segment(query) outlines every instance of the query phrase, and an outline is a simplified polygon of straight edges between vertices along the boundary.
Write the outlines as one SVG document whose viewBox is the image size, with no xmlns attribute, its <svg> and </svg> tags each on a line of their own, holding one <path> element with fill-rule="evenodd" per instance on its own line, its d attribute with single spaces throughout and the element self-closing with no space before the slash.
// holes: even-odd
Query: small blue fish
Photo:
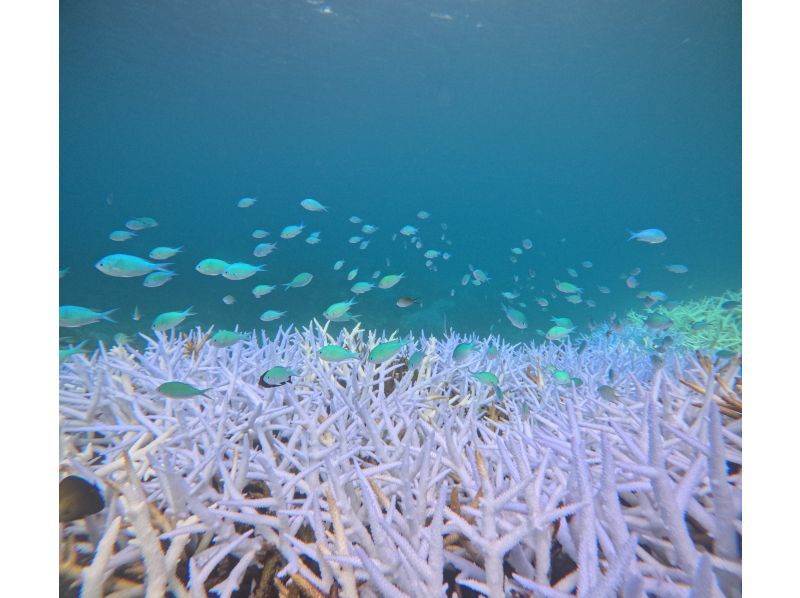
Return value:
<svg viewBox="0 0 800 598">
<path fill-rule="evenodd" d="M 123 254 L 113 254 L 101 258 L 95 265 L 96 268 L 107 275 L 115 277 L 134 277 L 143 276 L 157 270 L 160 271 L 169 271 L 167 267 L 173 264 L 167 263 L 153 263 L 141 258 L 135 256 Z"/>
<path fill-rule="evenodd" d="M 313 212 L 328 211 L 328 207 L 323 205 L 315 199 L 310 198 L 306 198 L 300 202 L 301 206 L 305 209 Z"/>
<path fill-rule="evenodd" d="M 653 228 L 636 232 L 628 230 L 627 232 L 631 235 L 629 240 L 635 240 L 651 244 L 659 244 L 665 241 L 667 238 L 666 234 L 660 229 Z"/>
</svg>

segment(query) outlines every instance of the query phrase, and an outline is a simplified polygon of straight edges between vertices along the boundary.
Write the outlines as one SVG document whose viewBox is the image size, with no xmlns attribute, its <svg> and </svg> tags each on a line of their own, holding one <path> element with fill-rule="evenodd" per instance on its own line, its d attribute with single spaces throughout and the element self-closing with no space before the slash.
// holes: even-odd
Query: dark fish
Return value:
<svg viewBox="0 0 800 598">
<path fill-rule="evenodd" d="M 694 330 L 700 330 L 708 326 L 708 324 L 705 320 L 701 320 L 696 322 L 695 322 L 691 325 L 691 329 Z"/>
<path fill-rule="evenodd" d="M 417 302 L 417 298 L 407 297 L 401 297 L 397 299 L 396 304 L 398 307 L 403 308 L 409 307 Z"/>
<path fill-rule="evenodd" d="M 723 359 L 726 359 L 734 357 L 738 355 L 735 351 L 724 349 L 717 351 L 716 356 Z"/>
<path fill-rule="evenodd" d="M 739 301 L 735 301 L 731 300 L 733 301 L 727 301 L 721 304 L 720 307 L 722 310 L 726 310 L 726 311 L 735 309 L 736 308 L 741 306 L 741 302 Z"/>
<path fill-rule="evenodd" d="M 83 518 L 102 511 L 105 506 L 103 497 L 97 487 L 80 476 L 70 475 L 61 480 L 59 487 L 59 522 L 68 522 Z"/>
<path fill-rule="evenodd" d="M 586 349 L 588 345 L 588 341 L 587 340 L 583 340 L 579 346 L 576 353 L 580 354 Z"/>
<path fill-rule="evenodd" d="M 599 385 L 597 389 L 598 394 L 607 400 L 616 400 L 618 397 L 614 388 L 610 386 L 606 385 Z"/>
<path fill-rule="evenodd" d="M 662 314 L 654 313 L 649 315 L 645 322 L 645 326 L 652 330 L 666 330 L 673 325 L 673 321 L 667 317 Z"/>
<path fill-rule="evenodd" d="M 258 384 L 260 387 L 269 388 L 273 388 L 285 385 L 286 384 L 291 382 L 291 379 L 275 384 L 271 384 L 265 381 L 264 377 L 262 376 L 259 380 Z"/>
<path fill-rule="evenodd" d="M 664 353 L 673 343 L 673 338 L 670 336 L 666 336 L 654 342 L 654 347 L 657 352 Z"/>
</svg>

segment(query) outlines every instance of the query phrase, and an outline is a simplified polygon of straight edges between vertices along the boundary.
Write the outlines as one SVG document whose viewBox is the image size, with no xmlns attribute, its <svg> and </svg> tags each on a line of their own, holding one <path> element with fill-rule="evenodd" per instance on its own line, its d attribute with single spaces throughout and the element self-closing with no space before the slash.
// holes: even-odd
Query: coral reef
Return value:
<svg viewBox="0 0 800 598">
<path fill-rule="evenodd" d="M 512 596 L 735 596 L 741 593 L 741 370 L 739 360 L 716 360 L 670 349 L 656 362 L 647 351 L 611 336 L 596 338 L 578 348 L 570 344 L 510 345 L 500 339 L 457 336 L 409 338 L 405 351 L 378 365 L 366 360 L 367 352 L 386 337 L 356 328 L 333 335 L 315 322 L 303 330 L 280 330 L 273 339 L 260 332 L 225 349 L 203 342 L 207 335 L 200 328 L 180 337 L 156 334 L 141 351 L 125 345 L 67 357 L 60 369 L 61 473 L 79 475 L 104 490 L 105 510 L 61 525 L 61 574 L 66 583 L 81 587 L 82 595 L 219 596 Z M 171 399 L 155 390 L 166 381 L 181 381 L 207 390 L 211 398 Z M 298 372 L 289 383 L 267 389 L 258 387 L 259 376 L 277 364 Z M 319 349 L 334 342 L 363 358 L 329 363 L 318 358 Z M 469 340 L 478 347 L 465 361 L 453 360 L 454 347 Z M 469 372 L 496 373 L 499 385 L 483 384 Z M 418 367 L 410 368 L 406 358 L 421 349 L 425 355 Z M 568 371 L 571 383 L 558 383 L 548 371 Z"/>
<path fill-rule="evenodd" d="M 668 332 L 680 346 L 694 350 L 714 351 L 725 350 L 741 354 L 742 348 L 742 292 L 738 291 L 729 291 L 718 297 L 707 297 L 693 301 L 686 301 L 670 307 L 661 305 L 646 313 L 630 312 L 626 316 L 628 322 L 645 334 L 644 322 L 649 314 L 656 313 L 668 317 L 673 323 Z"/>
</svg>

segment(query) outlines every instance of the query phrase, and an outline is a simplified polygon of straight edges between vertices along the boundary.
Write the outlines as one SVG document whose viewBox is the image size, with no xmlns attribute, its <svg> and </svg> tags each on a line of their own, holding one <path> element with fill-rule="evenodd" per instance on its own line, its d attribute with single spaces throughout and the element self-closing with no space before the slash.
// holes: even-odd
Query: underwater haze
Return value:
<svg viewBox="0 0 800 598">
<path fill-rule="evenodd" d="M 273 2 L 66 0 L 60 11 L 60 266 L 70 270 L 60 279 L 60 304 L 110 310 L 114 319 L 60 332 L 73 341 L 147 332 L 158 313 L 194 308 L 178 330 L 196 326 L 251 330 L 309 323 L 332 304 L 356 298 L 350 311 L 367 329 L 496 334 L 515 342 L 540 341 L 555 315 L 572 318 L 579 332 L 616 314 L 669 301 L 685 302 L 741 288 L 741 6 L 737 1 L 637 1 L 287 1 Z M 110 276 L 94 266 L 104 256 L 122 253 L 144 258 L 157 246 L 184 247 L 167 261 L 177 277 L 154 289 L 143 285 L 144 276 Z M 264 266 L 244 281 L 204 275 L 194 268 L 205 257 Z M 146 215 L 159 223 L 124 241 L 111 241 L 109 234 Z M 353 295 L 351 285 L 404 273 L 394 287 Z M 631 241 L 629 231 L 663 230 L 664 242 Z M 526 314 L 527 329 L 513 326 L 502 305 Z M 301 271 L 314 275 L 307 287 L 283 288 Z M 286 311 L 285 317 L 266 323 L 258 318 L 266 310 Z M 297 238 L 280 238 L 283 227 L 305 224 Z M 258 243 L 277 243 L 265 258 L 252 255 Z M 308 211 L 299 202 L 315 198 L 328 211 Z M 258 299 L 251 290 L 262 283 L 277 287 Z M 560 292 L 555 281 L 574 283 L 582 292 Z M 400 296 L 417 300 L 406 308 L 395 305 Z M 250 208 L 236 205 L 248 196 L 257 200 Z M 678 264 L 689 270 L 679 274 L 664 267 Z M 399 232 L 406 224 L 419 230 L 409 236 Z M 270 233 L 260 240 L 252 237 L 255 228 Z M 306 242 L 318 230 L 319 243 Z"/>
</svg>

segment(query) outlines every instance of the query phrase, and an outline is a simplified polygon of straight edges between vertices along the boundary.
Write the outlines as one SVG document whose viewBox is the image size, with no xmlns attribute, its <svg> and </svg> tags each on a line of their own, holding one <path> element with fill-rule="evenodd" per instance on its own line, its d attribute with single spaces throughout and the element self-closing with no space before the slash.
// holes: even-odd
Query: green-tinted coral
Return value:
<svg viewBox="0 0 800 598">
<path fill-rule="evenodd" d="M 628 321 L 635 326 L 644 328 L 644 322 L 651 313 L 662 314 L 674 322 L 666 333 L 676 338 L 676 345 L 692 349 L 712 352 L 726 350 L 741 353 L 742 347 L 742 309 L 741 305 L 742 291 L 738 291 L 729 291 L 718 297 L 706 297 L 698 300 L 684 302 L 669 309 L 661 306 L 648 313 L 631 312 L 627 314 Z M 738 302 L 739 304 L 731 309 L 722 309 L 722 305 L 730 301 Z M 696 325 L 702 322 L 706 324 L 701 327 Z"/>
</svg>

